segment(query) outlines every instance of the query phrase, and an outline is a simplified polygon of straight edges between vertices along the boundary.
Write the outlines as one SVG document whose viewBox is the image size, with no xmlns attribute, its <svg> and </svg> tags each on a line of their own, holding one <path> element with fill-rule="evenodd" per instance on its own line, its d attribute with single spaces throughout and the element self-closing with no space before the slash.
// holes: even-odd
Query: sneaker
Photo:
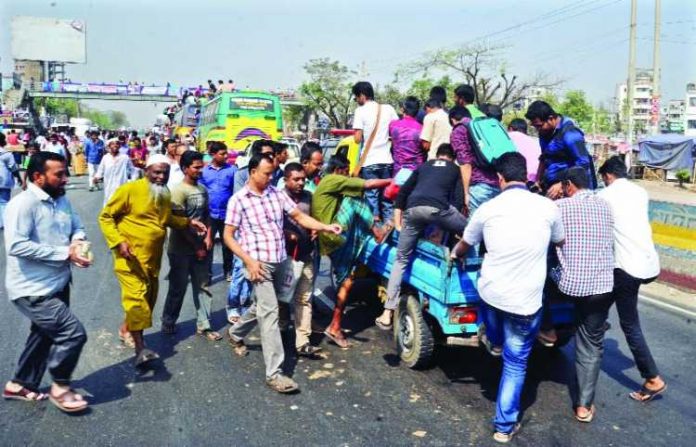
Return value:
<svg viewBox="0 0 696 447">
<path fill-rule="evenodd" d="M 513 438 L 519 431 L 521 427 L 521 423 L 517 423 L 513 428 L 512 432 L 508 433 L 495 432 L 493 436 L 493 440 L 499 443 L 504 444 L 509 443 Z"/>
<path fill-rule="evenodd" d="M 311 344 L 307 343 L 297 349 L 297 353 L 299 357 L 300 356 L 315 359 L 313 358 L 317 358 L 317 354 L 321 352 L 322 348 L 310 345 Z"/>
<path fill-rule="evenodd" d="M 266 380 L 266 384 L 272 389 L 277 392 L 283 394 L 287 394 L 296 392 L 299 388 L 298 384 L 290 378 L 282 374 L 277 374 L 272 378 Z"/>
<path fill-rule="evenodd" d="M 232 280 L 232 275 L 231 273 L 227 273 L 225 276 L 226 282 L 230 282 L 231 284 Z"/>
</svg>

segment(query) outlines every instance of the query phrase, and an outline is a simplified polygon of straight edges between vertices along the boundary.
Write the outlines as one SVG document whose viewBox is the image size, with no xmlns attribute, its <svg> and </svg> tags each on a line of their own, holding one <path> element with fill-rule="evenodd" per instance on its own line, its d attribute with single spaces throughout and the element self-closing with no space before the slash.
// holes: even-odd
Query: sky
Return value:
<svg viewBox="0 0 696 447">
<path fill-rule="evenodd" d="M 208 79 L 233 79 L 239 87 L 258 89 L 297 88 L 306 77 L 302 66 L 310 59 L 328 57 L 365 74 L 366 79 L 381 85 L 393 81 L 395 72 L 429 51 L 477 43 L 505 44 L 506 72 L 525 78 L 541 73 L 563 81 L 562 90 L 583 89 L 593 103 L 611 106 L 617 85 L 627 77 L 630 0 L 419 0 L 188 0 L 1 0 L 0 5 L 0 72 L 12 72 L 9 23 L 12 16 L 21 15 L 85 20 L 87 29 L 87 64 L 67 66 L 67 76 L 76 81 L 114 82 L 120 79 L 159 84 L 196 85 Z M 662 0 L 662 100 L 684 99 L 686 83 L 696 81 L 696 0 Z M 638 0 L 637 53 L 638 67 L 652 68 L 654 0 Z M 90 107 L 125 111 L 133 125 L 151 125 L 162 104 L 90 101 Z"/>
</svg>

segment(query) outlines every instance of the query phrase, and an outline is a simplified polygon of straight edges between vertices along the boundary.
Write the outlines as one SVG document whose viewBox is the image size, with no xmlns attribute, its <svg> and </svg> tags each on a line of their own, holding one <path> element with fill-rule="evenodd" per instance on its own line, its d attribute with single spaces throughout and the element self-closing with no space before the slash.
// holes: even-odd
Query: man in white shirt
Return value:
<svg viewBox="0 0 696 447">
<path fill-rule="evenodd" d="M 496 197 L 481 205 L 472 216 L 461 240 L 452 252 L 452 258 L 463 256 L 469 248 L 485 242 L 487 250 L 482 266 L 478 285 L 479 293 L 483 301 L 481 308 L 488 338 L 494 346 L 502 346 L 503 368 L 497 402 L 494 439 L 499 442 L 509 442 L 519 429 L 520 398 L 525 378 L 527 361 L 540 325 L 541 318 L 542 294 L 547 272 L 547 253 L 550 242 L 562 246 L 565 236 L 560 210 L 549 199 L 530 193 L 526 187 L 527 175 L 525 158 L 520 153 L 506 153 L 495 162 L 502 192 Z"/>
<path fill-rule="evenodd" d="M 642 332 L 638 315 L 637 302 L 640 285 L 654 280 L 660 273 L 659 259 L 653 243 L 648 213 L 649 196 L 645 190 L 627 179 L 627 169 L 622 159 L 616 156 L 607 160 L 598 171 L 607 187 L 598 193 L 610 206 L 614 220 L 614 254 L 615 260 L 613 298 L 616 305 L 621 327 L 640 373 L 645 380 L 641 390 L 630 393 L 630 397 L 645 403 L 666 390 L 666 385 L 659 372 Z"/>
<path fill-rule="evenodd" d="M 355 100 L 359 105 L 355 111 L 353 121 L 354 136 L 355 142 L 362 145 L 361 156 L 376 126 L 377 128 L 360 173 L 360 177 L 366 180 L 379 179 L 388 179 L 392 177 L 393 161 L 391 153 L 391 145 L 389 139 L 389 124 L 393 121 L 399 119 L 393 107 L 388 104 L 379 104 L 374 101 L 374 91 L 371 83 L 362 81 L 355 84 L 351 89 Z M 371 189 L 365 191 L 365 196 L 372 211 L 375 222 L 390 222 L 393 214 L 393 205 L 384 199 L 383 189 Z M 379 113 L 379 123 L 376 122 Z"/>
<path fill-rule="evenodd" d="M 431 99 L 426 102 L 425 107 L 426 114 L 423 120 L 423 126 L 420 137 L 422 146 L 428 150 L 428 159 L 431 160 L 436 158 L 437 151 L 441 144 L 446 143 L 450 143 L 450 136 L 452 129 L 449 118 L 448 113 L 443 110 L 442 104 L 438 99 Z"/>
<path fill-rule="evenodd" d="M 103 181 L 104 185 L 104 206 L 107 203 L 115 191 L 122 185 L 128 182 L 131 177 L 135 173 L 135 169 L 128 155 L 119 153 L 120 146 L 118 140 L 114 138 L 107 141 L 107 147 L 108 153 L 104 155 L 100 163 L 94 176 L 94 183 Z"/>
</svg>

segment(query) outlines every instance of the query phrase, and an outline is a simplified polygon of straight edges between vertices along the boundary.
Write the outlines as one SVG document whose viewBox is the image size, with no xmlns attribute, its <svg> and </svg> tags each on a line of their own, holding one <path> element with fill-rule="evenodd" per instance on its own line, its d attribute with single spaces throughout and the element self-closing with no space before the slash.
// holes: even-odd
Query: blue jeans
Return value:
<svg viewBox="0 0 696 447">
<path fill-rule="evenodd" d="M 469 186 L 469 217 L 473 216 L 474 212 L 484 203 L 497 196 L 501 192 L 500 188 L 484 183 L 476 183 Z"/>
<path fill-rule="evenodd" d="M 390 201 L 386 200 L 383 193 L 384 189 L 370 189 L 365 191 L 365 196 L 373 215 L 377 219 L 386 222 L 392 219 L 393 211 L 393 205 Z M 360 172 L 360 177 L 366 180 L 377 179 L 388 179 L 392 177 L 392 173 L 393 165 L 389 164 L 377 164 L 363 167 Z"/>
<path fill-rule="evenodd" d="M 520 406 L 520 399 L 525 379 L 528 359 L 538 331 L 541 319 L 541 312 L 539 311 L 532 315 L 526 316 L 508 313 L 488 305 L 482 304 L 485 309 L 483 316 L 486 327 L 486 334 L 494 346 L 503 346 L 503 371 L 499 386 L 494 424 L 496 432 L 511 433 L 519 418 Z"/>
<path fill-rule="evenodd" d="M 234 255 L 232 265 L 232 280 L 229 287 L 227 303 L 227 317 L 238 317 L 244 314 L 247 309 L 251 306 L 251 298 L 252 286 L 249 280 L 245 278 L 243 261 Z"/>
<path fill-rule="evenodd" d="M 11 189 L 0 189 L 0 229 L 4 228 L 4 220 L 5 208 L 11 197 Z"/>
</svg>

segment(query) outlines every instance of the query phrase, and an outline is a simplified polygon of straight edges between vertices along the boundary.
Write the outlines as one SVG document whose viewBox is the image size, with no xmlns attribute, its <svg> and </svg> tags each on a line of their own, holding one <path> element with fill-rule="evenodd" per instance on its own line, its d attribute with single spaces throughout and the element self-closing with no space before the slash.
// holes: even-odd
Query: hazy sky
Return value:
<svg viewBox="0 0 696 447">
<path fill-rule="evenodd" d="M 564 80 L 564 89 L 584 89 L 593 102 L 611 104 L 616 85 L 626 79 L 627 65 L 630 0 L 420 0 L 253 0 L 118 0 L 0 0 L 0 70 L 6 74 L 12 70 L 9 29 L 10 17 L 18 15 L 84 19 L 87 24 L 87 64 L 68 66 L 68 78 L 83 81 L 116 81 L 121 79 L 152 83 L 198 84 L 208 79 L 233 78 L 239 86 L 259 89 L 296 87 L 304 79 L 303 65 L 311 58 L 331 57 L 357 70 L 364 61 L 369 80 L 379 83 L 390 82 L 396 69 L 430 50 L 455 47 L 486 37 L 489 42 L 506 44 L 507 71 L 523 77 L 542 72 Z M 696 0 L 662 0 L 662 87 L 664 99 L 683 99 L 686 82 L 696 81 Z M 652 67 L 653 0 L 638 0 L 638 67 Z M 126 111 L 132 124 L 151 124 L 161 105 L 91 101 L 92 106 Z"/>
</svg>

